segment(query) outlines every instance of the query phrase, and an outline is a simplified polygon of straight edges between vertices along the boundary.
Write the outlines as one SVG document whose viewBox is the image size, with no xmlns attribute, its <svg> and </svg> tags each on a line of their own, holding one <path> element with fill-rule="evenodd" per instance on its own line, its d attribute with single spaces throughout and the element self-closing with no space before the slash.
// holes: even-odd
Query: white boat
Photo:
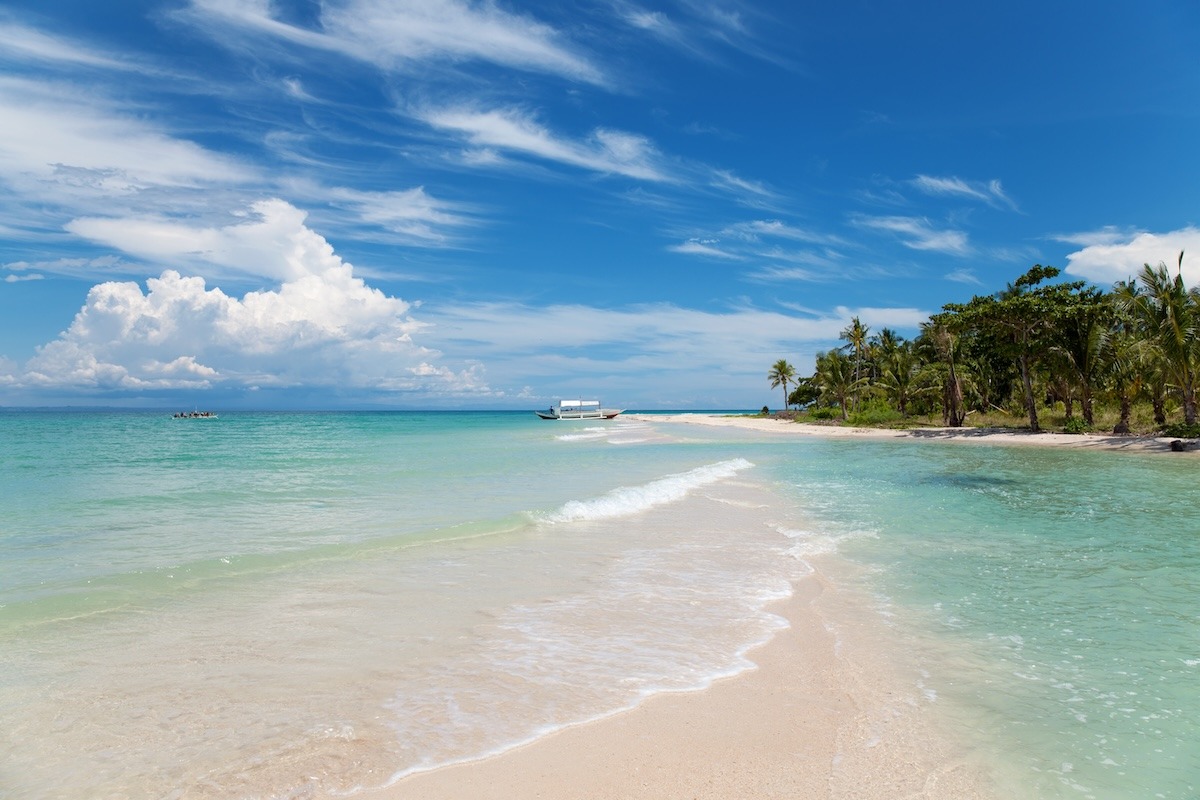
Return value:
<svg viewBox="0 0 1200 800">
<path fill-rule="evenodd" d="M 623 409 L 610 409 L 602 408 L 599 400 L 561 400 L 544 412 L 540 410 L 533 412 L 542 419 L 551 420 L 601 419 L 611 419 L 622 413 Z"/>
</svg>

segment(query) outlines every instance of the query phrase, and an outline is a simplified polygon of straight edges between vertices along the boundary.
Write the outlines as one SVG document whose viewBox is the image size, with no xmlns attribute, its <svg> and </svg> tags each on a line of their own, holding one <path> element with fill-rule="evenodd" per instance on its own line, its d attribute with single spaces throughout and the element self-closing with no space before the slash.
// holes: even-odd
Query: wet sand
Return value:
<svg viewBox="0 0 1200 800">
<path fill-rule="evenodd" d="M 923 696 L 917 679 L 897 656 L 904 647 L 863 598 L 840 586 L 835 574 L 846 566 L 815 560 L 815 573 L 796 584 L 794 596 L 775 609 L 790 623 L 767 644 L 748 653 L 756 668 L 701 691 L 653 696 L 634 709 L 557 732 L 532 743 L 492 757 L 412 775 L 364 797 L 392 800 L 496 800 L 521 798 L 754 800 L 758 798 L 910 798 L 964 800 L 1001 796 L 985 753 L 974 753 L 939 721 L 936 705 Z M 778 434 L 847 439 L 902 439 L 1010 445 L 1060 446 L 1138 452 L 1171 452 L 1171 438 L 1094 434 L 1074 435 L 1003 430 L 935 428 L 901 431 L 804 424 L 768 418 L 702 414 L 628 415 L 651 422 L 720 426 Z"/>
<path fill-rule="evenodd" d="M 994 797 L 988 772 L 941 731 L 913 679 L 888 660 L 889 642 L 875 613 L 863 610 L 867 599 L 849 596 L 818 572 L 796 584 L 796 593 L 776 609 L 791 625 L 749 655 L 756 668 L 700 691 L 654 696 L 631 711 L 565 729 L 525 746 L 489 758 L 416 774 L 364 797 L 394 800 L 490 800 L 539 798 L 673 800 L 755 800 L 759 798 L 925 798 L 929 800 L 967 800 Z"/>
</svg>

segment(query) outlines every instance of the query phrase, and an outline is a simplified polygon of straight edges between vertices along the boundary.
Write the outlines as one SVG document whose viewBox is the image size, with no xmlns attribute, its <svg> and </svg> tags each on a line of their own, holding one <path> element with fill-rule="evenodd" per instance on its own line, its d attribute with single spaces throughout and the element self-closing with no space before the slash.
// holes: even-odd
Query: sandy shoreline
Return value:
<svg viewBox="0 0 1200 800">
<path fill-rule="evenodd" d="M 496 756 L 409 776 L 389 787 L 362 795 L 383 800 L 505 800 L 521 798 L 754 800 L 758 798 L 909 798 L 967 800 L 1000 796 L 996 777 L 945 731 L 915 681 L 893 657 L 904 648 L 869 608 L 869 601 L 843 589 L 817 561 L 815 574 L 796 583 L 794 596 L 773 610 L 788 620 L 790 626 L 748 655 L 757 668 L 699 691 L 655 696 L 630 711 L 572 727 Z M 1067 447 L 1136 452 L 1171 452 L 1170 438 L 962 429 L 879 430 L 798 424 L 783 420 L 710 414 L 628 415 L 642 421 L 728 427 L 769 433 L 842 439 L 891 439 Z"/>
<path fill-rule="evenodd" d="M 505 800 L 535 798 L 674 800 L 754 800 L 758 798 L 925 798 L 929 800 L 967 800 L 994 797 L 986 770 L 966 758 L 932 726 L 914 685 L 879 661 L 878 622 L 850 609 L 819 573 L 798 582 L 795 594 L 775 608 L 791 625 L 748 655 L 757 668 L 699 691 L 654 696 L 632 710 L 601 720 L 568 728 L 498 756 L 412 775 L 385 789 L 369 792 L 361 796 L 394 800 Z"/>
<path fill-rule="evenodd" d="M 1100 433 L 1072 434 L 1045 432 L 1033 433 L 1019 430 L 968 428 L 925 428 L 902 430 L 859 428 L 801 423 L 766 417 L 735 416 L 707 413 L 681 413 L 677 414 L 630 414 L 627 418 L 643 421 L 706 425 L 802 436 L 841 439 L 901 439 L 1008 445 L 1031 445 L 1136 452 L 1171 452 L 1171 437 L 1127 436 Z M 1185 453 L 1195 454 L 1200 452 L 1190 440 Z"/>
</svg>

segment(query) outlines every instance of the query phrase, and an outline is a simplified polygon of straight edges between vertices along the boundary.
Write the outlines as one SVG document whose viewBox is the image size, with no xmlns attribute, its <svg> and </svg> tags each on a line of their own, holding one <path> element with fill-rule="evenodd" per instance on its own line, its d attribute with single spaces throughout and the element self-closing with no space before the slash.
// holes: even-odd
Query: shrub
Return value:
<svg viewBox="0 0 1200 800">
<path fill-rule="evenodd" d="M 857 426 L 869 426 L 890 424 L 903 419 L 903 415 L 885 402 L 877 400 L 866 402 L 857 412 L 852 413 L 848 420 L 850 424 Z"/>
<path fill-rule="evenodd" d="M 1184 423 L 1177 423 L 1168 426 L 1162 430 L 1161 435 L 1165 437 L 1180 438 L 1200 438 L 1200 424 L 1196 424 L 1188 425 Z"/>
<path fill-rule="evenodd" d="M 1084 419 L 1080 417 L 1073 417 L 1065 421 L 1064 428 L 1064 433 L 1071 434 L 1081 434 L 1089 432 L 1093 429 L 1092 426 L 1088 425 Z"/>
<path fill-rule="evenodd" d="M 807 413 L 810 418 L 816 420 L 830 420 L 840 416 L 839 410 L 832 407 L 817 407 L 809 409 Z"/>
</svg>

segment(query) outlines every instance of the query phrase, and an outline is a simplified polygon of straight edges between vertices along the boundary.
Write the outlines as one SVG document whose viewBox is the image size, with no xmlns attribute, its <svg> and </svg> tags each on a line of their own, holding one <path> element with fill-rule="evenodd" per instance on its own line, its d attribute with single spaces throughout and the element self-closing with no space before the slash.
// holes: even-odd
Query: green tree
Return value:
<svg viewBox="0 0 1200 800">
<path fill-rule="evenodd" d="M 818 353 L 816 359 L 816 371 L 813 377 L 814 383 L 820 388 L 822 395 L 836 401 L 840 408 L 843 422 L 848 418 L 850 401 L 866 383 L 864 379 L 856 377 L 853 362 L 839 350 L 835 349 L 825 353 Z"/>
<path fill-rule="evenodd" d="M 854 316 L 850 324 L 840 332 L 839 338 L 846 341 L 854 353 L 853 370 L 855 380 L 863 378 L 863 358 L 868 343 L 869 327 L 862 325 L 858 316 Z M 857 388 L 852 398 L 856 409 L 858 404 Z"/>
<path fill-rule="evenodd" d="M 1061 310 L 1057 328 L 1056 342 L 1051 348 L 1061 356 L 1069 376 L 1066 381 L 1078 388 L 1083 419 L 1089 426 L 1094 424 L 1093 396 L 1104 359 L 1104 350 L 1115 323 L 1114 307 L 1105 294 L 1094 287 L 1087 287 L 1066 297 L 1067 302 Z"/>
<path fill-rule="evenodd" d="M 949 427 L 961 427 L 965 420 L 966 412 L 963 400 L 963 381 L 960 374 L 961 350 L 961 333 L 962 319 L 953 311 L 932 316 L 929 322 L 922 323 L 920 340 L 932 356 L 929 361 L 945 365 L 945 371 L 938 370 L 936 376 L 940 389 L 943 423 Z"/>
<path fill-rule="evenodd" d="M 772 389 L 782 385 L 784 398 L 784 410 L 786 411 L 788 407 L 788 393 L 787 388 L 789 383 L 793 382 L 796 373 L 794 367 L 787 362 L 786 359 L 779 359 L 771 368 L 768 374 L 768 378 Z"/>
<path fill-rule="evenodd" d="M 1058 276 L 1058 268 L 1036 265 L 1001 292 L 983 297 L 977 296 L 966 304 L 948 304 L 943 308 L 957 318 L 957 324 L 995 334 L 1007 355 L 1018 364 L 1021 379 L 1022 397 L 1032 432 L 1040 430 L 1033 384 L 1034 368 L 1048 351 L 1050 337 L 1075 295 L 1084 287 L 1082 282 L 1039 286 L 1043 281 Z"/>
<path fill-rule="evenodd" d="M 802 408 L 810 405 L 820 398 L 820 389 L 814 383 L 812 377 L 796 378 L 796 388 L 792 390 L 788 397 L 789 403 L 793 406 Z"/>
<path fill-rule="evenodd" d="M 1120 294 L 1126 311 L 1135 318 L 1149 345 L 1155 351 L 1167 380 L 1181 394 L 1185 424 L 1194 425 L 1197 417 L 1197 384 L 1200 373 L 1200 292 L 1195 288 L 1187 290 L 1180 274 L 1184 252 L 1180 252 L 1176 277 L 1172 278 L 1165 264 L 1161 263 L 1155 269 L 1146 263 L 1140 275 L 1141 286 L 1131 281 L 1126 292 Z"/>
<path fill-rule="evenodd" d="M 907 415 L 909 402 L 919 390 L 917 377 L 920 366 L 920 362 L 911 346 L 901 345 L 892 350 L 888 358 L 883 362 L 877 384 L 888 399 L 902 415 Z"/>
</svg>

